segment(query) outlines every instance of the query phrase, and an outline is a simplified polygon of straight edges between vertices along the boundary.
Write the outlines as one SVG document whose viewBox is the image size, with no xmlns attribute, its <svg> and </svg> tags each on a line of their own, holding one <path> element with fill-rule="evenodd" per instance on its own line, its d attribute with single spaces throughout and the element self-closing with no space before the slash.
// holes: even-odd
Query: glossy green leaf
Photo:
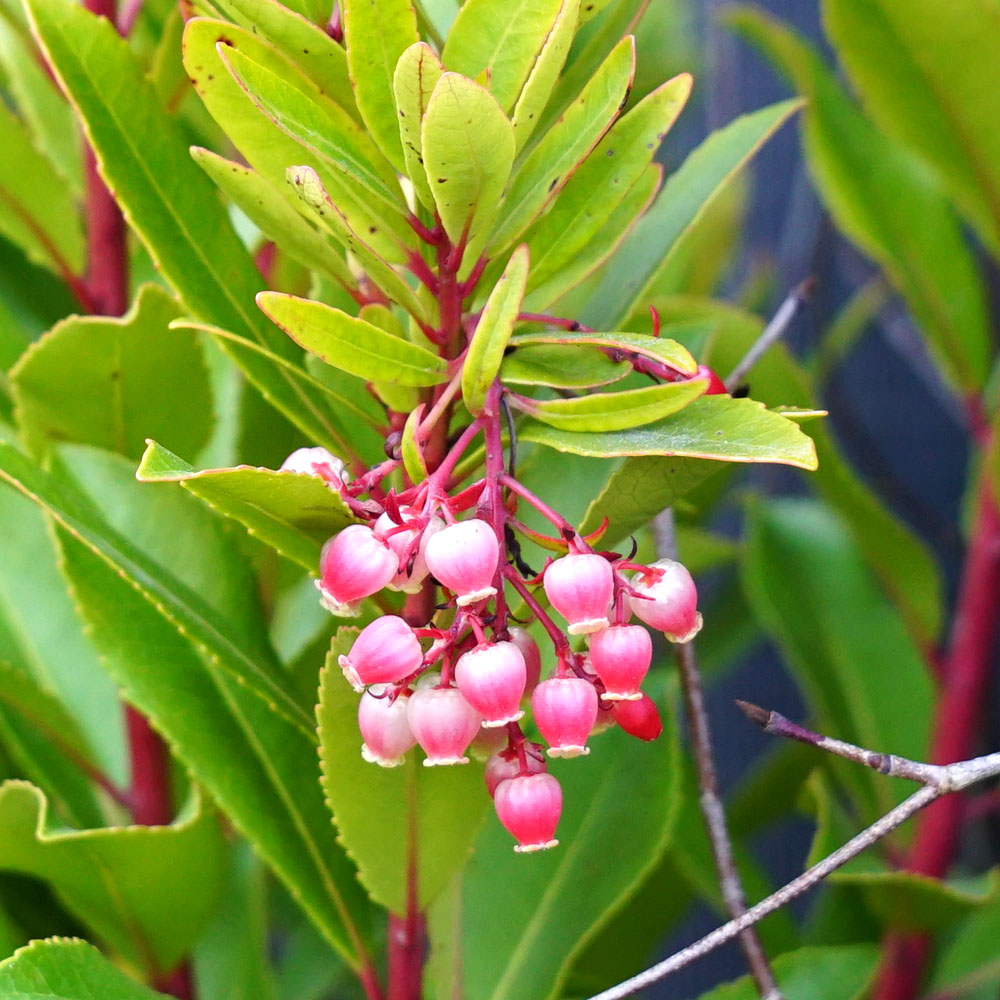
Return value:
<svg viewBox="0 0 1000 1000">
<path fill-rule="evenodd" d="M 356 289 L 356 282 L 345 260 L 337 250 L 314 229 L 271 182 L 254 170 L 199 147 L 192 147 L 192 157 L 215 183 L 277 247 L 287 253 L 305 267 L 322 272 L 348 290 Z"/>
<path fill-rule="evenodd" d="M 111 946 L 133 962 L 151 972 L 170 970 L 191 946 L 211 912 L 221 886 L 224 858 L 221 831 L 216 820 L 196 797 L 172 826 L 108 828 L 82 831 L 51 829 L 44 794 L 27 782 L 9 781 L 0 786 L 0 867 L 39 878 L 49 883 L 62 902 Z M 183 880 L 176 877 L 177 871 L 186 872 Z"/>
<path fill-rule="evenodd" d="M 587 388 L 611 383 L 621 379 L 631 372 L 631 366 L 626 362 L 614 362 L 605 354 L 594 348 L 581 346 L 537 344 L 526 344 L 504 358 L 501 367 L 500 376 L 505 383 L 519 385 L 541 385 L 559 388 Z"/>
<path fill-rule="evenodd" d="M 177 482 L 214 509 L 240 522 L 250 533 L 313 573 L 317 571 L 322 544 L 354 519 L 343 500 L 318 477 L 246 466 L 231 468 L 197 470 L 155 442 L 150 441 L 135 476 L 144 483 Z"/>
<path fill-rule="evenodd" d="M 447 380 L 447 362 L 416 344 L 401 340 L 366 322 L 319 302 L 275 292 L 263 292 L 257 297 L 260 308 L 295 341 L 328 364 L 367 380 L 392 382 L 404 386 L 428 386 Z"/>
<path fill-rule="evenodd" d="M 514 106 L 511 116 L 517 151 L 521 150 L 536 127 L 565 62 L 576 30 L 582 0 L 562 0 L 555 18 Z"/>
<path fill-rule="evenodd" d="M 675 121 L 689 96 L 692 80 L 688 74 L 683 74 L 664 84 L 619 119 L 570 178 L 546 215 L 530 228 L 526 237 L 532 256 L 533 265 L 529 290 L 540 287 L 586 249 L 633 186 L 640 181 L 654 157 L 660 143 Z M 595 327 L 615 325 L 587 323 Z"/>
<path fill-rule="evenodd" d="M 403 463 L 407 474 L 414 483 L 421 482 L 429 475 L 423 449 L 417 439 L 417 431 L 424 414 L 424 404 L 420 404 L 408 416 L 404 425 L 400 446 Z"/>
<path fill-rule="evenodd" d="M 441 56 L 446 69 L 475 79 L 485 72 L 489 80 L 489 89 L 505 113 L 513 107 L 540 53 L 556 22 L 562 6 L 560 0 L 528 0 L 512 10 L 508 0 L 465 0 L 449 33 Z"/>
<path fill-rule="evenodd" d="M 1000 253 L 1000 135 L 993 124 L 1000 116 L 1000 101 L 995 86 L 995 40 L 1000 30 L 1000 8 L 990 0 L 961 0 L 949 6 L 947 18 L 928 0 L 914 0 L 903 7 L 885 0 L 826 0 L 823 5 L 826 29 L 870 114 L 884 131 L 915 150 L 932 165 L 994 253 Z"/>
<path fill-rule="evenodd" d="M 750 399 L 734 399 L 720 394 L 697 399 L 679 413 L 651 425 L 626 431 L 586 434 L 560 430 L 530 421 L 518 432 L 521 438 L 575 454 L 598 457 L 655 455 L 676 456 L 738 462 L 770 462 L 814 469 L 817 463 L 813 442 L 791 421 L 764 408 L 763 404 Z"/>
<path fill-rule="evenodd" d="M 928 986 L 932 994 L 946 993 L 957 996 L 974 996 L 971 991 L 978 988 L 984 989 L 984 996 L 988 996 L 1000 973 L 1000 959 L 996 947 L 997 938 L 1000 933 L 1000 906 L 995 904 L 972 913 L 954 927 L 937 958 Z"/>
<path fill-rule="evenodd" d="M 470 856 L 473 841 L 489 805 L 479 764 L 446 768 L 424 768 L 412 751 L 402 766 L 388 769 L 365 761 L 361 755 L 361 737 L 357 729 L 358 695 L 350 689 L 337 663 L 337 656 L 348 651 L 358 629 L 339 629 L 321 676 L 317 715 L 324 790 L 342 843 L 357 865 L 362 883 L 375 901 L 398 914 L 406 914 L 408 873 L 415 860 L 417 904 L 423 909 L 439 894 Z"/>
<path fill-rule="evenodd" d="M 415 11 L 409 0 L 345 0 L 343 12 L 348 64 L 359 110 L 372 136 L 388 160 L 401 172 L 405 168 L 394 94 L 393 81 L 398 60 L 405 50 L 419 41 Z"/>
<path fill-rule="evenodd" d="M 734 19 L 736 26 L 778 64 L 808 101 L 804 116 L 804 140 L 817 185 L 838 222 L 850 237 L 883 267 L 894 286 L 902 293 L 933 349 L 959 387 L 967 391 L 979 389 L 988 372 L 992 347 L 984 289 L 974 260 L 948 202 L 920 163 L 878 132 L 852 104 L 816 53 L 780 23 L 755 12 L 738 12 Z"/>
<path fill-rule="evenodd" d="M 48 159 L 34 147 L 29 131 L 4 104 L 0 104 L 0 147 L 5 151 L 0 160 L 0 234 L 18 245 L 30 259 L 64 278 L 81 275 L 85 266 L 85 243 L 78 213 L 72 195 L 65 181 Z"/>
<path fill-rule="evenodd" d="M 518 406 L 538 421 L 561 430 L 580 432 L 611 432 L 644 426 L 676 413 L 703 394 L 707 386 L 707 379 L 691 379 L 610 393 L 591 393 L 571 398 L 544 400 L 518 401 Z"/>
<path fill-rule="evenodd" d="M 429 99 L 422 125 L 422 149 L 427 180 L 443 225 L 451 241 L 456 244 L 465 239 L 471 248 L 480 246 L 488 236 L 488 229 L 497 214 L 501 196 L 513 163 L 515 145 L 512 126 L 494 97 L 480 85 L 454 72 L 447 72 L 440 77 Z"/>
<path fill-rule="evenodd" d="M 58 324 L 28 350 L 10 373 L 20 423 L 32 439 L 71 440 L 103 447 L 137 459 L 142 454 L 144 438 L 149 435 L 162 436 L 172 447 L 195 453 L 206 443 L 214 421 L 208 375 L 200 345 L 192 334 L 167 328 L 180 312 L 176 301 L 159 287 L 148 284 L 142 288 L 129 313 L 121 319 L 101 317 L 72 317 Z"/>
<path fill-rule="evenodd" d="M 477 417 L 482 410 L 490 387 L 496 378 L 520 311 L 529 271 L 528 248 L 522 245 L 511 255 L 503 274 L 491 291 L 469 343 L 462 370 L 462 388 L 463 398 L 470 412 Z"/>
<path fill-rule="evenodd" d="M 744 587 L 758 620 L 780 645 L 800 684 L 819 714 L 818 729 L 868 748 L 915 758 L 926 752 L 934 687 L 921 654 L 870 577 L 857 548 L 838 518 L 820 504 L 804 501 L 770 500 L 750 507 Z M 881 813 L 907 795 L 911 789 L 845 763 L 843 772 L 868 791 L 868 815 Z"/>
<path fill-rule="evenodd" d="M 4 1000 L 111 1000 L 160 1000 L 164 996 L 145 987 L 113 965 L 93 946 L 83 941 L 64 938 L 53 938 L 33 942 L 0 963 L 0 997 Z"/>
<path fill-rule="evenodd" d="M 799 101 L 785 101 L 740 117 L 708 137 L 669 179 L 654 205 L 620 248 L 588 303 L 581 321 L 595 328 L 616 326 L 643 300 L 646 290 L 669 259 L 670 251 L 757 150 L 800 106 Z"/>
<path fill-rule="evenodd" d="M 459 995 L 469 1000 L 544 1000 L 557 996 L 573 958 L 643 880 L 668 846 L 676 813 L 678 782 L 676 734 L 668 713 L 664 734 L 654 743 L 642 743 L 614 730 L 595 738 L 589 758 L 565 762 L 553 761 L 550 768 L 563 787 L 563 813 L 557 833 L 560 846 L 530 859 L 514 854 L 512 838 L 491 816 L 476 843 L 476 852 L 454 887 L 430 909 L 430 933 L 432 945 L 430 996 L 438 1000 Z M 629 851 L 619 850 L 623 830 L 628 829 Z"/>
<path fill-rule="evenodd" d="M 627 97 L 634 73 L 635 55 L 633 39 L 625 38 L 612 52 L 579 96 L 537 144 L 516 171 L 504 200 L 502 216 L 492 240 L 493 246 L 504 247 L 519 236 L 524 230 L 560 192 L 577 168 L 612 125 Z"/>
<path fill-rule="evenodd" d="M 443 67 L 436 53 L 425 42 L 419 42 L 406 49 L 397 62 L 393 78 L 393 90 L 405 168 L 419 199 L 426 208 L 433 210 L 434 201 L 423 164 L 421 131 L 422 121 L 431 94 L 443 72 Z"/>
<path fill-rule="evenodd" d="M 535 344 L 590 345 L 601 348 L 605 351 L 621 352 L 625 359 L 636 356 L 648 358 L 666 365 L 686 375 L 695 375 L 698 365 L 691 354 L 682 344 L 668 337 L 654 337 L 650 335 L 625 332 L 574 332 L 549 331 L 541 333 L 520 334 L 515 337 L 513 343 L 518 347 Z M 703 331 L 705 326 L 699 323 L 698 328 Z M 691 333 L 690 325 L 684 334 Z"/>
<path fill-rule="evenodd" d="M 319 788 L 315 728 L 294 725 L 198 648 L 110 566 L 67 531 L 59 531 L 64 565 L 73 595 L 110 672 L 130 702 L 146 714 L 196 780 L 200 782 L 284 884 L 324 937 L 354 968 L 364 959 L 369 912 L 352 866 L 338 845 Z M 255 648 L 267 642 L 256 637 L 267 627 L 255 595 L 254 578 L 226 524 L 183 491 L 149 486 L 103 475 L 91 483 L 91 491 L 114 489 L 114 506 L 107 508 L 118 530 L 127 532 L 143 546 L 144 557 L 183 577 L 203 601 L 211 601 Z M 177 527 L 169 533 L 161 529 L 165 522 Z"/>
</svg>

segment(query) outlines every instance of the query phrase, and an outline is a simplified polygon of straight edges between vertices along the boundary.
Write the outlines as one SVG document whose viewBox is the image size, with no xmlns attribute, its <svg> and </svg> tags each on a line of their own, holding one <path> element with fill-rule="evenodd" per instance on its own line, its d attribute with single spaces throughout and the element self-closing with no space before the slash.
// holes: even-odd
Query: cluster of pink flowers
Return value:
<svg viewBox="0 0 1000 1000">
<path fill-rule="evenodd" d="M 517 841 L 516 851 L 534 851 L 554 846 L 562 802 L 560 784 L 546 769 L 545 757 L 575 757 L 589 753 L 589 736 L 615 724 L 639 739 L 654 740 L 663 728 L 655 703 L 640 689 L 652 662 L 653 644 L 646 626 L 630 623 L 633 616 L 673 641 L 688 641 L 701 627 L 695 584 L 683 564 L 665 559 L 644 567 L 612 553 L 596 553 L 572 529 L 565 533 L 568 553 L 548 563 L 540 581 L 549 605 L 566 621 L 565 635 L 538 601 L 529 584 L 507 565 L 506 549 L 492 523 L 478 516 L 457 521 L 446 497 L 417 506 L 391 503 L 370 523 L 347 526 L 323 547 L 318 584 L 323 605 L 338 616 L 357 615 L 361 602 L 386 588 L 416 592 L 430 576 L 447 592 L 447 606 L 437 605 L 447 625 L 413 626 L 396 614 L 384 614 L 363 628 L 339 663 L 347 680 L 361 695 L 358 713 L 364 759 L 386 767 L 397 766 L 415 745 L 423 749 L 425 766 L 466 764 L 470 753 L 487 756 L 485 780 L 500 821 Z M 523 628 L 508 623 L 505 586 L 509 580 L 553 641 L 556 664 L 551 676 L 540 681 L 541 654 L 535 639 Z M 527 703 L 546 749 L 526 738 L 520 724 Z M 568 636 L 586 637 L 587 650 L 573 651 Z"/>
</svg>

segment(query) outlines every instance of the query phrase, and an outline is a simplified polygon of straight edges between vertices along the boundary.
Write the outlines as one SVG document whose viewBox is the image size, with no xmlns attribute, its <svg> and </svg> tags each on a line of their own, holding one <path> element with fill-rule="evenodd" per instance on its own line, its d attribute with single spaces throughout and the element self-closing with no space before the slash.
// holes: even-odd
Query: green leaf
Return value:
<svg viewBox="0 0 1000 1000">
<path fill-rule="evenodd" d="M 530 421 L 518 432 L 521 438 L 574 454 L 598 457 L 654 455 L 687 457 L 739 462 L 770 462 L 814 469 L 817 463 L 813 442 L 792 421 L 765 409 L 761 403 L 746 398 L 734 399 L 720 394 L 697 399 L 679 413 L 646 427 L 617 432 L 586 434 L 560 430 Z"/>
<path fill-rule="evenodd" d="M 306 714 L 288 692 L 286 683 L 277 677 L 277 665 L 258 662 L 259 650 L 250 651 L 242 634 L 234 633 L 231 624 L 187 586 L 139 550 L 132 541 L 111 528 L 91 506 L 52 474 L 44 472 L 7 444 L 0 443 L 0 478 L 37 503 L 64 529 L 120 576 L 176 627 L 181 629 L 260 698 L 308 734 L 311 730 Z"/>
<path fill-rule="evenodd" d="M 406 914 L 410 865 L 415 864 L 417 902 L 422 910 L 441 892 L 470 856 L 473 840 L 489 804 L 479 764 L 446 768 L 422 768 L 412 751 L 400 768 L 384 768 L 365 761 L 360 753 L 362 739 L 357 729 L 358 695 L 351 690 L 337 664 L 337 654 L 347 652 L 358 630 L 344 627 L 338 631 L 320 679 L 320 698 L 317 710 L 324 789 L 342 844 L 358 866 L 360 879 L 374 900 L 397 914 Z"/>
<path fill-rule="evenodd" d="M 152 973 L 169 971 L 190 948 L 211 912 L 221 885 L 224 861 L 223 842 L 218 823 L 196 795 L 172 826 L 109 828 L 81 831 L 51 829 L 47 816 L 47 802 L 42 792 L 24 781 L 7 781 L 0 788 L 0 867 L 47 881 L 66 907 L 127 959 Z"/>
<path fill-rule="evenodd" d="M 199 147 L 192 147 L 192 157 L 214 182 L 276 245 L 305 267 L 322 272 L 349 292 L 356 289 L 356 282 L 345 260 L 303 217 L 271 182 L 254 170 Z"/>
<path fill-rule="evenodd" d="M 215 510 L 238 521 L 253 535 L 313 573 L 317 571 L 322 544 L 354 519 L 343 500 L 318 477 L 246 466 L 219 469 L 197 470 L 154 441 L 150 441 L 135 476 L 143 483 L 177 482 Z"/>
<path fill-rule="evenodd" d="M 466 406 L 474 416 L 478 416 L 485 404 L 488 391 L 497 376 L 514 327 L 517 322 L 528 276 L 529 260 L 527 247 L 522 245 L 512 254 L 503 274 L 491 291 L 468 346 L 462 370 L 462 393 Z"/>
<path fill-rule="evenodd" d="M 504 358 L 501 366 L 500 377 L 505 384 L 540 385 L 558 388 L 586 388 L 612 383 L 628 375 L 633 370 L 627 362 L 614 362 L 605 354 L 595 348 L 564 345 L 523 345 Z"/>
<path fill-rule="evenodd" d="M 85 243 L 78 212 L 70 189 L 46 156 L 36 150 L 27 129 L 4 104 L 0 104 L 0 147 L 5 151 L 0 160 L 0 233 L 23 249 L 30 259 L 64 278 L 81 275 L 85 267 Z"/>
<path fill-rule="evenodd" d="M 504 198 L 502 217 L 492 240 L 492 246 L 502 248 L 515 240 L 559 193 L 580 165 L 612 125 L 626 99 L 634 75 L 635 61 L 634 40 L 625 37 L 613 51 L 581 93 L 551 129 L 546 133 L 516 170 L 509 189 Z"/>
<path fill-rule="evenodd" d="M 514 346 L 520 348 L 524 345 L 539 344 L 580 345 L 593 345 L 609 352 L 621 352 L 627 359 L 634 356 L 645 357 L 664 364 L 686 375 L 693 375 L 697 372 L 698 364 L 687 349 L 680 343 L 667 337 L 656 337 L 646 334 L 623 332 L 570 332 L 549 331 L 541 333 L 519 334 L 513 341 Z M 690 336 L 693 332 L 706 330 L 704 323 L 697 326 L 689 325 L 677 331 L 678 335 Z M 675 332 L 665 328 L 664 333 Z"/>
<path fill-rule="evenodd" d="M 415 11 L 409 0 L 345 0 L 343 12 L 348 64 L 359 110 L 372 136 L 387 159 L 401 172 L 405 169 L 393 86 L 394 74 L 401 55 L 412 45 L 419 41 Z"/>
<path fill-rule="evenodd" d="M 535 128 L 556 83 L 569 51 L 578 22 L 581 0 L 562 0 L 558 12 L 513 109 L 511 117 L 518 152 L 522 149 Z"/>
<path fill-rule="evenodd" d="M 708 379 L 698 378 L 609 393 L 591 393 L 572 398 L 526 401 L 522 398 L 517 403 L 518 407 L 528 413 L 538 421 L 558 429 L 574 432 L 612 432 L 643 426 L 678 412 L 704 393 Z"/>
<path fill-rule="evenodd" d="M 417 439 L 417 431 L 424 414 L 424 404 L 420 404 L 409 414 L 404 425 L 400 446 L 401 454 L 405 470 L 412 482 L 417 483 L 421 482 L 429 475 L 423 449 Z"/>
<path fill-rule="evenodd" d="M 904 297 L 935 352 L 959 387 L 967 391 L 980 388 L 988 372 L 992 347 L 985 295 L 978 269 L 948 202 L 921 163 L 878 132 L 861 112 L 855 108 L 817 54 L 780 23 L 756 12 L 742 11 L 729 19 L 788 75 L 808 101 L 803 120 L 805 147 L 819 190 L 845 232 L 884 268 L 889 278 Z"/>
<path fill-rule="evenodd" d="M 785 101 L 740 117 L 708 137 L 669 179 L 654 205 L 620 248 L 588 303 L 581 321 L 594 328 L 614 327 L 644 301 L 646 290 L 669 260 L 670 252 L 716 197 L 760 147 L 800 106 L 799 101 Z"/>
<path fill-rule="evenodd" d="M 448 237 L 456 245 L 465 239 L 470 246 L 469 257 L 488 237 L 488 230 L 497 214 L 501 196 L 509 176 L 514 156 L 515 144 L 512 126 L 494 97 L 480 85 L 454 72 L 446 72 L 439 78 L 429 99 L 422 125 L 422 150 L 427 181 Z"/>
<path fill-rule="evenodd" d="M 484 74 L 489 81 L 489 89 L 505 113 L 513 107 L 561 12 L 562 0 L 531 0 L 518 6 L 515 12 L 506 0 L 465 0 L 449 32 L 442 54 L 442 61 L 447 69 L 471 79 Z"/>
<path fill-rule="evenodd" d="M 868 748 L 914 758 L 926 752 L 934 690 L 921 654 L 870 577 L 860 553 L 840 521 L 828 509 L 815 502 L 770 499 L 750 506 L 743 586 L 758 620 L 780 645 L 792 670 L 818 714 L 819 729 Z M 865 791 L 869 816 L 879 815 L 903 798 L 910 789 L 846 763 L 839 772 Z"/>
<path fill-rule="evenodd" d="M 110 963 L 96 948 L 83 941 L 59 938 L 31 942 L 0 963 L 0 997 L 4 1000 L 162 1000 L 163 995 L 143 986 Z"/>
<path fill-rule="evenodd" d="M 994 40 L 1000 30 L 1000 9 L 990 0 L 964 0 L 951 6 L 945 19 L 930 0 L 914 0 L 903 8 L 884 0 L 861 0 L 849 3 L 827 0 L 823 6 L 825 25 L 851 79 L 876 123 L 888 134 L 914 149 L 934 168 L 994 254 L 1000 253 L 1000 136 L 992 124 L 1000 117 L 1000 101 L 995 86 L 995 49 L 987 40 Z"/>
<path fill-rule="evenodd" d="M 971 914 L 953 928 L 948 940 L 942 945 L 927 988 L 934 994 L 946 992 L 951 995 L 959 996 L 977 987 L 983 987 L 990 991 L 1000 975 L 1000 957 L 997 953 L 996 943 L 1000 928 L 1000 905 L 994 904 Z"/>
<path fill-rule="evenodd" d="M 397 62 L 393 78 L 393 91 L 398 117 L 398 124 L 406 173 L 412 182 L 417 196 L 426 208 L 433 210 L 434 201 L 423 164 L 421 128 L 424 114 L 431 94 L 443 72 L 443 67 L 436 53 L 425 42 L 419 42 L 406 49 Z"/>
<path fill-rule="evenodd" d="M 173 447 L 195 453 L 206 443 L 214 422 L 210 384 L 200 344 L 192 334 L 167 328 L 180 311 L 174 299 L 156 285 L 144 285 L 127 315 L 120 319 L 101 317 L 69 317 L 32 345 L 10 373 L 19 420 L 31 439 L 71 440 L 99 446 L 137 459 L 142 453 L 144 438 L 149 435 L 162 436 Z"/>
<path fill-rule="evenodd" d="M 366 380 L 391 382 L 405 386 L 428 386 L 447 380 L 447 362 L 416 344 L 401 340 L 368 323 L 322 303 L 277 292 L 261 292 L 257 300 L 261 309 L 296 342 L 327 363 Z"/>
<path fill-rule="evenodd" d="M 656 864 L 671 838 L 676 810 L 679 771 L 675 730 L 668 712 L 664 734 L 654 743 L 643 743 L 614 730 L 594 739 L 591 756 L 583 760 L 551 762 L 550 769 L 563 786 L 563 815 L 557 832 L 560 846 L 530 859 L 513 853 L 511 838 L 491 816 L 476 842 L 476 852 L 451 891 L 431 908 L 429 924 L 432 944 L 430 996 L 438 1000 L 459 995 L 469 1000 L 546 1000 L 556 996 L 574 958 Z M 629 850 L 620 851 L 622 832 L 627 829 Z"/>
</svg>

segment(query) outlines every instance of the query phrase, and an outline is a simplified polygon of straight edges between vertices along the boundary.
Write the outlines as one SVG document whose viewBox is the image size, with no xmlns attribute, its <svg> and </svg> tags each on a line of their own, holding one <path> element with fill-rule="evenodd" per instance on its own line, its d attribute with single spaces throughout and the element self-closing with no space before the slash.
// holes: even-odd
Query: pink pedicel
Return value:
<svg viewBox="0 0 1000 1000">
<path fill-rule="evenodd" d="M 608 627 L 608 609 L 612 600 L 614 585 L 613 572 L 608 561 L 597 554 L 570 554 L 551 563 L 545 571 L 543 581 L 544 590 L 551 604 L 569 622 L 568 631 L 570 635 L 587 634 Z"/>
<path fill-rule="evenodd" d="M 385 684 L 396 683 L 413 674 L 421 665 L 423 654 L 419 641 L 411 628 L 402 618 L 395 616 L 382 616 L 372 622 L 360 632 L 347 655 L 341 655 L 338 661 L 349 683 L 358 691 L 370 684 Z"/>
<path fill-rule="evenodd" d="M 605 686 L 604 700 L 613 701 L 629 700 L 636 701 L 641 698 L 640 687 L 649 669 L 652 655 L 652 642 L 648 631 L 640 625 L 615 625 L 591 635 L 589 647 L 590 662 L 597 676 Z"/>
<path fill-rule="evenodd" d="M 530 696 L 534 690 L 540 678 L 541 668 L 541 654 L 537 643 L 527 630 L 518 626 L 510 626 L 508 632 L 510 641 L 521 651 L 526 667 L 526 673 L 525 696 Z"/>
<path fill-rule="evenodd" d="M 457 688 L 424 688 L 416 690 L 410 698 L 407 713 L 411 731 L 426 755 L 424 766 L 464 764 L 470 759 L 464 754 L 481 727 L 481 716 L 467 702 Z"/>
<path fill-rule="evenodd" d="M 358 725 L 364 741 L 360 752 L 365 760 L 383 767 L 395 767 L 403 763 L 405 753 L 417 744 L 410 728 L 407 717 L 407 704 L 410 696 L 405 692 L 392 701 L 388 696 L 376 697 L 372 692 L 368 691 L 363 694 L 358 706 Z"/>
<path fill-rule="evenodd" d="M 558 781 L 548 772 L 514 777 L 500 783 L 494 794 L 494 803 L 497 815 L 501 823 L 518 842 L 513 850 L 524 853 L 547 849 L 556 846 L 558 842 L 554 837 L 561 813 L 562 795 Z"/>
<path fill-rule="evenodd" d="M 369 526 L 354 523 L 345 528 L 324 545 L 320 561 L 321 579 L 317 583 L 321 596 L 321 602 L 332 614 L 343 617 L 355 617 L 359 613 L 361 601 L 382 589 L 394 578 L 398 569 L 398 558 L 385 542 L 378 538 Z"/>
<path fill-rule="evenodd" d="M 514 778 L 523 773 L 517 751 L 510 750 L 494 754 L 488 759 L 484 771 L 484 779 L 488 792 L 492 798 L 501 782 Z M 526 744 L 525 765 L 528 774 L 540 773 L 545 771 L 545 764 L 541 756 L 541 746 L 533 743 Z M 533 749 L 534 753 L 530 752 L 529 747 Z"/>
<path fill-rule="evenodd" d="M 464 698 L 483 718 L 483 727 L 498 727 L 521 719 L 524 713 L 520 709 L 526 682 L 526 668 L 524 658 L 519 648 L 513 642 L 482 643 L 459 657 L 455 667 L 455 681 Z"/>
<path fill-rule="evenodd" d="M 598 710 L 598 695 L 593 685 L 587 680 L 577 677 L 555 677 L 542 682 L 536 688 L 532 696 L 532 708 L 536 724 L 541 734 L 549 745 L 548 755 L 552 757 L 573 757 L 590 753 L 586 743 L 595 723 Z"/>
<path fill-rule="evenodd" d="M 304 447 L 292 452 L 283 462 L 279 471 L 315 476 L 333 485 L 351 481 L 343 460 L 321 447 Z"/>
<path fill-rule="evenodd" d="M 655 703 L 644 693 L 638 701 L 618 701 L 612 703 L 611 712 L 619 727 L 636 738 L 646 741 L 655 740 L 662 732 L 662 721 Z"/>
<path fill-rule="evenodd" d="M 499 560 L 499 545 L 497 537 L 491 526 L 480 519 L 471 519 L 448 526 L 439 531 L 428 540 L 425 550 L 426 564 L 435 578 L 443 585 L 455 593 L 457 606 L 466 606 L 496 595 L 493 583 Z"/>
<path fill-rule="evenodd" d="M 671 642 L 686 642 L 691 640 L 702 627 L 702 618 L 697 609 L 697 592 L 695 584 L 689 572 L 681 563 L 665 558 L 652 564 L 633 578 L 630 584 L 639 596 L 629 594 L 629 603 L 635 615 L 653 628 L 663 632 Z"/>
<path fill-rule="evenodd" d="M 374 523 L 374 530 L 397 556 L 399 569 L 387 586 L 406 593 L 418 593 L 429 571 L 424 556 L 427 543 L 434 534 L 444 528 L 444 521 L 436 516 L 431 518 L 421 534 L 420 529 L 419 511 L 407 506 L 400 506 L 399 511 L 404 525 L 398 525 L 386 511 Z M 419 542 L 414 545 L 419 534 Z"/>
</svg>

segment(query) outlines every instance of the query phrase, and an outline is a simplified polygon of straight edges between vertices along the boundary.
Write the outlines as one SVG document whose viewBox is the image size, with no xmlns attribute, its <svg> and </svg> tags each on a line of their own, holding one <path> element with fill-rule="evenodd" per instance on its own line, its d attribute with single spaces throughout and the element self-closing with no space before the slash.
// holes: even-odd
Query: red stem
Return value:
<svg viewBox="0 0 1000 1000">
<path fill-rule="evenodd" d="M 990 671 L 998 624 L 997 608 L 1000 603 L 1000 514 L 991 490 L 990 476 L 984 472 L 979 483 L 976 519 L 968 548 L 945 665 L 943 686 L 936 711 L 930 759 L 933 764 L 949 764 L 973 756 L 990 679 Z M 908 866 L 911 871 L 935 878 L 943 878 L 955 853 L 964 812 L 963 797 L 954 795 L 943 797 L 928 807 L 919 820 Z M 887 936 L 884 962 L 875 996 L 879 1000 L 911 1000 L 917 996 L 930 951 L 930 940 L 924 935 L 896 933 Z"/>
<path fill-rule="evenodd" d="M 169 758 L 165 744 L 143 715 L 131 706 L 126 706 L 126 723 L 129 746 L 131 773 L 131 782 L 128 796 L 134 823 L 145 826 L 158 826 L 170 824 L 173 816 L 170 788 Z"/>
</svg>

